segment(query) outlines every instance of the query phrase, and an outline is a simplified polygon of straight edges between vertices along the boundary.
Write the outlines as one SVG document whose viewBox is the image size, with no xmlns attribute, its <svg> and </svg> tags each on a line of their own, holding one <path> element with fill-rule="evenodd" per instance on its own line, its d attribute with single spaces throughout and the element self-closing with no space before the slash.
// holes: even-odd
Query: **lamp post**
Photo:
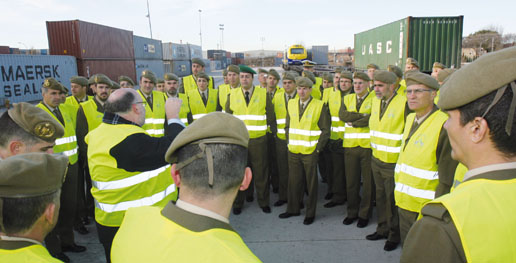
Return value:
<svg viewBox="0 0 516 263">
<path fill-rule="evenodd" d="M 151 19 L 150 15 L 149 2 L 148 0 L 147 1 L 147 10 L 148 12 L 146 16 L 148 19 L 150 32 L 150 36 L 151 40 L 153 38 L 152 35 Z"/>
<path fill-rule="evenodd" d="M 224 49 L 224 41 L 223 34 L 224 28 L 224 24 L 219 24 L 219 28 L 221 31 L 221 43 L 220 45 L 221 49 Z"/>
<path fill-rule="evenodd" d="M 202 10 L 200 9 L 198 10 L 199 14 L 199 25 L 200 29 L 199 32 L 200 40 L 201 52 L 202 50 L 202 33 L 201 14 Z"/>
</svg>

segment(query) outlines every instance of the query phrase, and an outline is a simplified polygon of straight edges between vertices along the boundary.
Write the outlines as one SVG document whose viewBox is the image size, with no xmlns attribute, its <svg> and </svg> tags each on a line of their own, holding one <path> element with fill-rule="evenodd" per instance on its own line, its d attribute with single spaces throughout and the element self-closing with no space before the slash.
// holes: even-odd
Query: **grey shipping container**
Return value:
<svg viewBox="0 0 516 263">
<path fill-rule="evenodd" d="M 47 28 L 47 33 L 49 45 L 49 51 L 51 55 L 71 55 L 81 59 L 91 58 L 102 59 L 134 59 L 133 36 L 132 31 L 125 30 L 78 20 L 72 20 L 70 21 L 60 21 L 46 22 Z"/>
<path fill-rule="evenodd" d="M 211 63 L 210 63 L 211 61 L 207 59 L 203 59 L 203 60 L 205 63 L 205 72 L 208 73 L 212 71 L 213 69 L 211 67 Z"/>
<path fill-rule="evenodd" d="M 194 45 L 190 44 L 188 44 L 189 51 L 190 57 L 190 59 L 197 58 L 203 58 L 202 54 L 202 50 L 201 46 Z"/>
<path fill-rule="evenodd" d="M 322 46 L 312 46 L 311 50 L 312 54 L 312 61 L 320 65 L 327 65 L 328 63 L 328 46 L 326 45 Z"/>
<path fill-rule="evenodd" d="M 135 60 L 136 76 L 136 82 L 139 82 L 139 80 L 143 70 L 149 70 L 153 72 L 159 78 L 163 79 L 164 71 L 164 65 L 162 60 Z"/>
<path fill-rule="evenodd" d="M 1 75 L 0 88 L 0 102 L 2 106 L 7 98 L 11 102 L 21 102 L 41 100 L 41 88 L 45 78 L 52 77 L 59 81 L 70 89 L 70 77 L 77 75 L 77 69 L 76 58 L 71 56 L 19 55 L 0 55 L 0 69 Z"/>
<path fill-rule="evenodd" d="M 214 61 L 210 61 L 211 66 L 210 64 L 210 66 L 212 71 L 216 70 L 220 70 L 221 68 L 221 63 L 220 61 L 212 60 Z"/>
<path fill-rule="evenodd" d="M 104 74 L 114 81 L 118 81 L 118 77 L 122 75 L 129 76 L 131 79 L 136 80 L 135 67 L 135 60 L 97 60 L 77 59 L 77 67 L 78 71 L 81 76 L 90 77 L 95 74 L 100 73 Z"/>
<path fill-rule="evenodd" d="M 180 77 L 191 75 L 191 62 L 188 60 L 164 60 L 164 64 L 165 72 L 168 72 L 173 73 Z"/>
<path fill-rule="evenodd" d="M 244 53 L 238 52 L 236 53 L 234 53 L 236 58 L 244 59 L 245 56 Z"/>
<path fill-rule="evenodd" d="M 406 60 L 409 56 L 415 59 L 419 62 L 421 72 L 431 72 L 433 63 L 437 61 L 444 64 L 448 67 L 460 68 L 461 62 L 462 36 L 463 26 L 463 16 L 457 16 L 455 17 L 409 17 L 356 34 L 355 35 L 355 68 L 360 69 L 365 69 L 369 63 L 376 63 L 381 69 L 386 69 L 389 64 L 396 65 L 404 69 Z"/>
<path fill-rule="evenodd" d="M 152 39 L 134 35 L 133 37 L 134 55 L 135 60 L 147 60 L 152 59 L 159 60 L 163 60 L 163 53 L 162 44 L 161 40 Z"/>
<path fill-rule="evenodd" d="M 166 43 L 162 43 L 163 49 L 163 60 L 189 60 L 190 58 L 188 46 L 187 44 Z"/>
</svg>

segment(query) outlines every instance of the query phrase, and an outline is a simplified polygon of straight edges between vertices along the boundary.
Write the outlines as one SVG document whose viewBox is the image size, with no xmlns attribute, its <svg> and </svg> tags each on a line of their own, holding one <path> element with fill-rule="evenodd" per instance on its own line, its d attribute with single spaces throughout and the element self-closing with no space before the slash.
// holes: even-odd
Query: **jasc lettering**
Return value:
<svg viewBox="0 0 516 263">
<path fill-rule="evenodd" d="M 385 42 L 385 44 L 384 46 L 382 42 L 377 42 L 375 46 L 376 48 L 375 50 L 374 47 L 372 43 L 367 46 L 368 45 L 363 45 L 362 48 L 362 55 L 366 55 L 366 52 L 368 55 L 381 54 L 385 51 L 385 53 L 389 54 L 392 53 L 392 40 L 389 40 Z"/>
</svg>

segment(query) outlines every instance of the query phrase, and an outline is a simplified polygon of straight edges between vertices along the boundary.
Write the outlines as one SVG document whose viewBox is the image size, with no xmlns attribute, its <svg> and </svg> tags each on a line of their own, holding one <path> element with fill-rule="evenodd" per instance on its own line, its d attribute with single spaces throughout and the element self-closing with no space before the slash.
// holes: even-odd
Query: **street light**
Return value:
<svg viewBox="0 0 516 263">
<path fill-rule="evenodd" d="M 224 41 L 223 34 L 224 28 L 224 24 L 219 24 L 219 28 L 221 31 L 221 45 L 220 43 L 221 49 L 224 49 Z"/>
<path fill-rule="evenodd" d="M 152 32 L 151 21 L 150 12 L 149 5 L 149 1 L 147 0 L 147 10 L 148 12 L 146 16 L 148 19 L 149 23 L 150 35 L 151 40 L 152 38 Z"/>
<path fill-rule="evenodd" d="M 202 35 L 201 28 L 202 30 L 201 21 L 201 14 L 202 10 L 200 9 L 198 10 L 199 14 L 199 23 L 200 29 L 199 33 L 200 37 L 200 42 L 201 50 L 202 52 Z"/>
</svg>

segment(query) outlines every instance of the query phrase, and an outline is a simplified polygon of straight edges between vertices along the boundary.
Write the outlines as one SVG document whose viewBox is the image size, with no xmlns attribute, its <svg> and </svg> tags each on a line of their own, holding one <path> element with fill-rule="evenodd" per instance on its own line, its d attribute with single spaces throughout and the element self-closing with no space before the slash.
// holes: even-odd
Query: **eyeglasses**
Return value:
<svg viewBox="0 0 516 263">
<path fill-rule="evenodd" d="M 413 93 L 417 95 L 418 94 L 422 94 L 424 92 L 430 92 L 434 90 L 428 89 L 414 89 L 412 90 L 406 90 L 403 92 L 407 95 L 409 95 Z"/>
</svg>

